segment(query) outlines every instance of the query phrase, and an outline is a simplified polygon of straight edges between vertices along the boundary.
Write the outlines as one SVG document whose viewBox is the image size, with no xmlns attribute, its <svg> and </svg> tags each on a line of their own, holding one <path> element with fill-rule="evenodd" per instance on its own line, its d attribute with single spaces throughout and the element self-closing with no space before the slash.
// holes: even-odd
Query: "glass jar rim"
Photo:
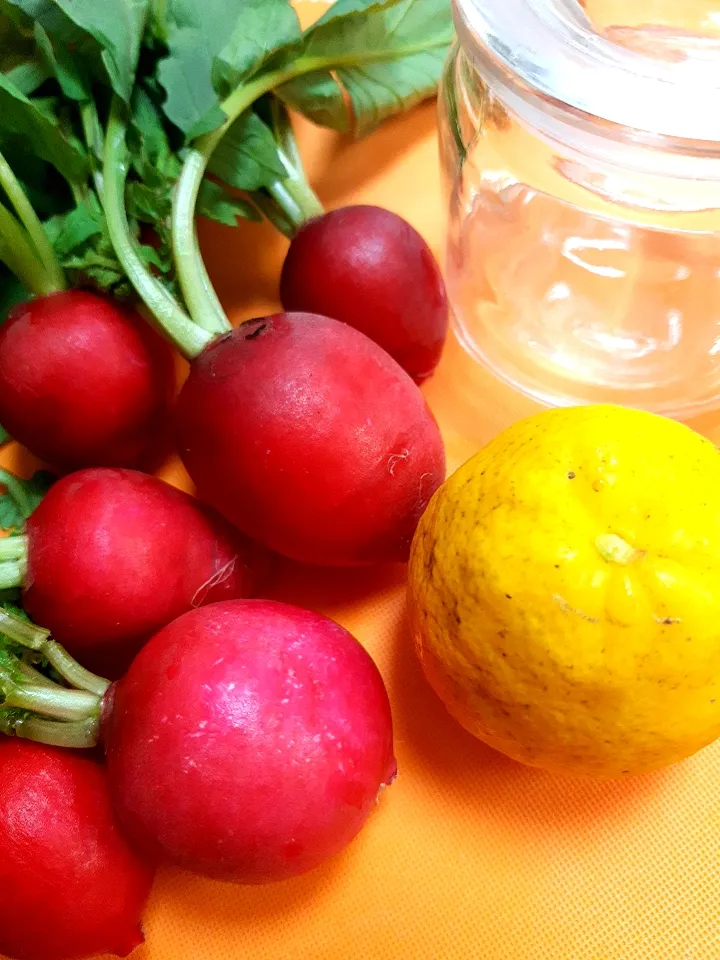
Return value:
<svg viewBox="0 0 720 960">
<path fill-rule="evenodd" d="M 577 0 L 454 0 L 454 12 L 459 41 L 466 55 L 484 72 L 488 72 L 498 81 L 514 89 L 523 100 L 543 100 L 583 121 L 599 121 L 637 132 L 639 140 L 652 141 L 652 137 L 691 141 L 702 152 L 702 144 L 720 144 L 720 41 L 712 40 L 681 58 L 662 60 L 617 44 L 596 31 Z"/>
</svg>

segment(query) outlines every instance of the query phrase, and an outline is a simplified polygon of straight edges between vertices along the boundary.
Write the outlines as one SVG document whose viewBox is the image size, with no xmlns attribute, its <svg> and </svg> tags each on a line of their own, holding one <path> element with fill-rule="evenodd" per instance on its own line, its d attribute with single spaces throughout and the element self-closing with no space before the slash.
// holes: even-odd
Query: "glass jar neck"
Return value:
<svg viewBox="0 0 720 960">
<path fill-rule="evenodd" d="M 613 42 L 611 35 L 599 32 L 576 0 L 453 0 L 459 41 L 466 57 L 514 113 L 543 136 L 609 161 L 622 150 L 622 163 L 641 169 L 662 167 L 664 175 L 713 179 L 720 176 L 720 110 L 708 109 L 708 104 L 720 101 L 720 45 L 713 37 L 696 49 L 683 49 L 683 56 L 667 59 L 652 47 L 650 53 L 637 45 Z"/>
</svg>

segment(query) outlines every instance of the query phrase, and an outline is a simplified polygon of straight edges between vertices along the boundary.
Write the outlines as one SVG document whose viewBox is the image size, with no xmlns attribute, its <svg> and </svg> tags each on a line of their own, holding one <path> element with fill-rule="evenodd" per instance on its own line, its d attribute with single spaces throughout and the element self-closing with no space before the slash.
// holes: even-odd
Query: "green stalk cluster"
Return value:
<svg viewBox="0 0 720 960">
<path fill-rule="evenodd" d="M 51 639 L 49 632 L 4 609 L 0 609 L 0 732 L 34 740 L 52 745 L 71 747 L 92 747 L 100 740 L 100 721 L 103 699 L 110 686 L 108 681 L 91 673 L 77 663 L 60 644 Z"/>
</svg>

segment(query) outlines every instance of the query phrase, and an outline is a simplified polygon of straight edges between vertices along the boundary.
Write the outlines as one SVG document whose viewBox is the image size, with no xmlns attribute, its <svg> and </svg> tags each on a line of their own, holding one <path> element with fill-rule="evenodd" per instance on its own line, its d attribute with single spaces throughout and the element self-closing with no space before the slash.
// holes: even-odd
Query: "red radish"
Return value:
<svg viewBox="0 0 720 960">
<path fill-rule="evenodd" d="M 96 468 L 69 474 L 53 485 L 27 522 L 26 568 L 23 604 L 32 617 L 92 669 L 114 677 L 122 673 L 144 642 L 162 627 L 186 611 L 206 603 L 251 595 L 267 567 L 267 553 L 198 501 L 157 478 L 131 470 L 116 468 Z M 0 546 L 13 548 L 20 538 L 13 538 Z"/>
<path fill-rule="evenodd" d="M 364 333 L 385 349 L 419 383 L 431 375 L 439 361 L 448 329 L 448 304 L 442 275 L 430 249 L 422 237 L 406 220 L 389 211 L 370 204 L 346 207 L 311 219 L 300 228 L 293 238 L 283 267 L 280 287 L 283 306 L 287 311 L 302 311 L 325 315 L 342 321 Z"/>
<path fill-rule="evenodd" d="M 0 421 L 12 436 L 42 459 L 66 469 L 104 465 L 133 465 L 151 449 L 166 416 L 174 385 L 174 368 L 168 347 L 135 312 L 108 298 L 92 293 L 75 290 L 50 294 L 16 306 L 0 330 Z"/>
<path fill-rule="evenodd" d="M 444 479 L 444 450 L 438 427 L 416 385 L 388 354 L 357 330 L 335 320 L 309 314 L 278 314 L 246 323 L 207 346 L 195 360 L 175 408 L 179 452 L 201 496 L 238 527 L 281 554 L 310 563 L 344 565 L 407 558 L 412 534 L 432 494 Z"/>
<path fill-rule="evenodd" d="M 152 885 L 152 872 L 127 845 L 118 828 L 111 805 L 104 770 L 89 757 L 30 742 L 6 739 L 0 742 L 0 883 L 3 892 L 0 901 L 0 953 L 15 960 L 71 960 L 109 953 L 124 957 L 143 941 L 139 919 Z"/>
<path fill-rule="evenodd" d="M 132 838 L 146 851 L 198 873 L 245 884 L 279 880 L 308 871 L 343 848 L 360 830 L 382 789 L 395 777 L 390 706 L 380 674 L 369 655 L 346 630 L 323 616 L 272 601 L 236 601 L 214 605 L 184 615 L 154 637 L 111 693 L 103 732 L 112 793 L 120 818 Z"/>
<path fill-rule="evenodd" d="M 28 712 L 6 722 L 4 729 L 69 745 L 88 746 L 97 742 L 97 717 L 102 703 L 100 731 L 104 744 L 111 795 L 122 826 L 137 846 L 151 856 L 208 876 L 241 883 L 260 883 L 280 880 L 309 871 L 347 845 L 363 826 L 380 793 L 396 776 L 390 707 L 383 681 L 371 657 L 345 629 L 322 615 L 272 601 L 242 600 L 216 603 L 183 615 L 154 636 L 138 655 L 125 676 L 113 686 L 85 672 L 36 627 L 0 609 L 1 634 L 47 658 L 78 690 L 39 688 L 33 676 L 4 685 L 5 705 L 43 712 L 59 720 L 41 720 Z"/>
</svg>

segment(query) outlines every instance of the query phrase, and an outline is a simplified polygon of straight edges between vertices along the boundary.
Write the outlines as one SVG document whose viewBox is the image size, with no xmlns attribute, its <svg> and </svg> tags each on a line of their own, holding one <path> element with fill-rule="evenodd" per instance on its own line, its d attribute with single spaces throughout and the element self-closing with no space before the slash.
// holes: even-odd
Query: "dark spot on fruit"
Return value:
<svg viewBox="0 0 720 960">
<path fill-rule="evenodd" d="M 576 476 L 575 472 L 571 471 L 569 472 L 568 472 L 567 476 L 569 480 L 573 480 L 577 477 Z"/>
<path fill-rule="evenodd" d="M 252 340 L 256 338 L 261 335 L 266 328 L 267 324 L 262 323 L 254 330 L 246 335 L 245 340 Z"/>
<path fill-rule="evenodd" d="M 503 639 L 507 637 L 507 631 L 504 629 L 502 629 L 498 631 L 498 636 Z"/>
<path fill-rule="evenodd" d="M 506 593 L 505 596 L 508 600 L 512 600 L 512 595 Z"/>
</svg>

